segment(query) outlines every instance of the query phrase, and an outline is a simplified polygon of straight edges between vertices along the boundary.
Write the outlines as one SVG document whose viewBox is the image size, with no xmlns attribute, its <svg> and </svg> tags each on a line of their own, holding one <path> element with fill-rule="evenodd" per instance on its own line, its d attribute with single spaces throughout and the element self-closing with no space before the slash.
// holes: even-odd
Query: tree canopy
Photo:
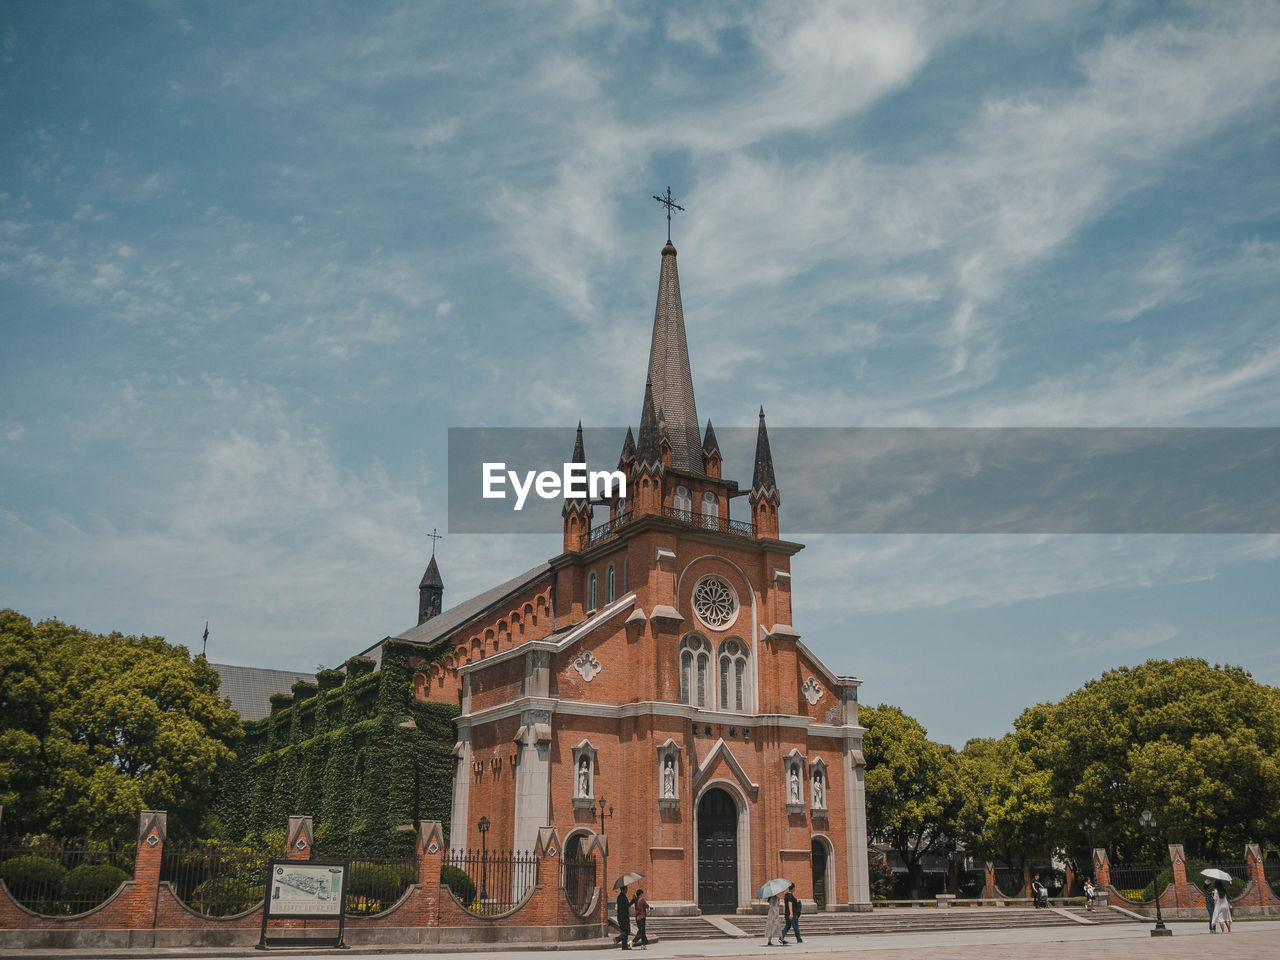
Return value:
<svg viewBox="0 0 1280 960">
<path fill-rule="evenodd" d="M 200 657 L 192 659 L 185 647 L 168 644 L 162 638 L 94 634 L 52 619 L 37 624 L 10 609 L 0 611 L 0 796 L 7 830 L 95 837 L 129 836 L 140 809 L 167 809 L 172 831 L 197 834 L 217 775 L 234 761 L 233 747 L 244 733 L 238 716 L 218 693 L 219 675 Z"/>
<path fill-rule="evenodd" d="M 886 843 L 899 855 L 908 870 L 912 890 L 919 890 L 922 857 L 928 853 L 945 855 L 955 847 L 958 820 L 963 801 L 955 753 L 950 746 L 929 740 L 924 726 L 895 706 L 863 707 L 859 712 L 860 723 L 868 729 L 862 742 L 866 766 L 865 784 L 868 834 L 874 839 Z"/>
</svg>

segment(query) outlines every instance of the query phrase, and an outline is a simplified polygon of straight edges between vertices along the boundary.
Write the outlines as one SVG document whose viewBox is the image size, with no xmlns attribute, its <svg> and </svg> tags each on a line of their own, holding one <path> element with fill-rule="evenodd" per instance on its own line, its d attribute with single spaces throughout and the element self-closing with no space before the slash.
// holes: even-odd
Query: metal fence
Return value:
<svg viewBox="0 0 1280 960">
<path fill-rule="evenodd" d="M 1135 863 L 1112 863 L 1110 867 L 1110 883 L 1123 897 L 1136 902 L 1154 901 L 1155 897 L 1153 892 L 1156 867 L 1153 863 L 1133 862 Z"/>
<path fill-rule="evenodd" d="M 267 863 L 274 853 L 259 846 L 214 843 L 197 841 L 189 843 L 167 843 L 163 852 L 160 880 L 170 884 L 175 895 L 193 910 L 205 916 L 220 917 L 243 913 L 264 899 Z"/>
<path fill-rule="evenodd" d="M 590 906 L 597 882 L 596 861 L 594 857 L 582 857 L 566 856 L 562 862 L 562 886 L 571 905 L 578 914 L 584 915 Z"/>
<path fill-rule="evenodd" d="M 349 861 L 345 910 L 348 915 L 368 916 L 382 912 L 394 905 L 417 880 L 417 862 L 413 855 L 394 857 L 353 859 Z"/>
<path fill-rule="evenodd" d="M 136 847 L 87 840 L 63 840 L 41 836 L 7 839 L 0 843 L 0 874 L 13 897 L 29 909 L 46 916 L 70 916 L 90 910 L 109 899 L 123 882 L 132 878 Z"/>
<path fill-rule="evenodd" d="M 1264 876 L 1268 884 L 1277 895 L 1280 895 L 1280 860 L 1273 855 L 1264 860 Z"/>
<path fill-rule="evenodd" d="M 954 892 L 962 898 L 979 898 L 984 895 L 986 878 L 985 867 L 979 866 L 961 870 L 957 873 L 956 882 L 957 888 Z"/>
<path fill-rule="evenodd" d="M 452 868 L 456 873 L 445 871 L 446 883 L 468 910 L 478 915 L 495 915 L 509 910 L 521 901 L 529 890 L 538 883 L 538 859 L 533 853 L 505 853 L 468 850 L 451 852 L 445 864 L 446 868 Z M 471 887 L 468 891 L 459 875 L 464 875 Z M 458 888 L 459 884 L 465 887 L 461 892 Z"/>
<path fill-rule="evenodd" d="M 1024 876 L 1022 868 L 1014 868 L 998 866 L 994 868 L 995 880 L 995 885 L 999 894 L 1008 897 L 1018 897 L 1023 893 L 1024 883 Z"/>
</svg>

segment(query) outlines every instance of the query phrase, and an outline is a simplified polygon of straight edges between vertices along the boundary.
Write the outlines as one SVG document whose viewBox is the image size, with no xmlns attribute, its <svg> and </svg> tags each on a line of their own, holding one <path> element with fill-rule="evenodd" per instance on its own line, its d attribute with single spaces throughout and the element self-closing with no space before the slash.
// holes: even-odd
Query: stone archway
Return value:
<svg viewBox="0 0 1280 960">
<path fill-rule="evenodd" d="M 697 815 L 698 837 L 698 904 L 702 914 L 717 914 L 734 913 L 738 905 L 738 808 L 729 793 L 719 787 L 708 789 L 699 802 Z"/>
<path fill-rule="evenodd" d="M 815 836 L 811 841 L 811 860 L 812 892 L 816 907 L 820 911 L 826 910 L 830 896 L 835 892 L 828 888 L 829 856 L 828 844 L 823 838 Z"/>
</svg>

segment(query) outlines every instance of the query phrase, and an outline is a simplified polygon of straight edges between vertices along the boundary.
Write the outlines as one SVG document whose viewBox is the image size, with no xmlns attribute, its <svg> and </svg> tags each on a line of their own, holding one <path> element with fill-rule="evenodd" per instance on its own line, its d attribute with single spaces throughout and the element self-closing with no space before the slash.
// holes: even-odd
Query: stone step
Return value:
<svg viewBox="0 0 1280 960">
<path fill-rule="evenodd" d="M 727 938 L 727 934 L 704 917 L 653 917 L 646 919 L 646 934 L 650 939 L 677 940 Z M 734 918 L 729 918 L 732 923 Z M 634 923 L 632 929 L 634 934 Z"/>
</svg>

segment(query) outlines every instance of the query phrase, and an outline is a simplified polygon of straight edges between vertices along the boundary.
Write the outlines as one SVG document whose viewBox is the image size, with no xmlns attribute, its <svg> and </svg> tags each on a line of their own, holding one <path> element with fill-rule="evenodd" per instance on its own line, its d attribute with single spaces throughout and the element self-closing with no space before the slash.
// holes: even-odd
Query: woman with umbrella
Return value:
<svg viewBox="0 0 1280 960">
<path fill-rule="evenodd" d="M 768 911 L 765 929 L 765 933 L 767 937 L 767 946 L 773 946 L 775 936 L 781 941 L 780 946 L 786 943 L 781 940 L 782 926 L 780 915 L 780 894 L 791 886 L 791 882 L 784 878 L 777 878 L 764 884 L 758 894 L 759 898 L 768 900 Z"/>
<path fill-rule="evenodd" d="M 616 907 L 617 921 L 620 931 L 619 936 L 615 938 L 615 944 L 624 949 L 630 949 L 630 901 L 627 896 L 627 885 L 642 879 L 642 874 L 630 872 L 621 876 L 615 881 L 614 888 L 619 891 L 616 900 Z"/>
<path fill-rule="evenodd" d="M 1214 901 L 1212 923 L 1222 932 L 1230 933 L 1232 919 L 1230 902 L 1224 883 L 1232 880 L 1230 874 L 1217 868 L 1210 868 L 1201 871 L 1202 875 L 1212 878 L 1214 882 L 1213 901 Z"/>
</svg>

